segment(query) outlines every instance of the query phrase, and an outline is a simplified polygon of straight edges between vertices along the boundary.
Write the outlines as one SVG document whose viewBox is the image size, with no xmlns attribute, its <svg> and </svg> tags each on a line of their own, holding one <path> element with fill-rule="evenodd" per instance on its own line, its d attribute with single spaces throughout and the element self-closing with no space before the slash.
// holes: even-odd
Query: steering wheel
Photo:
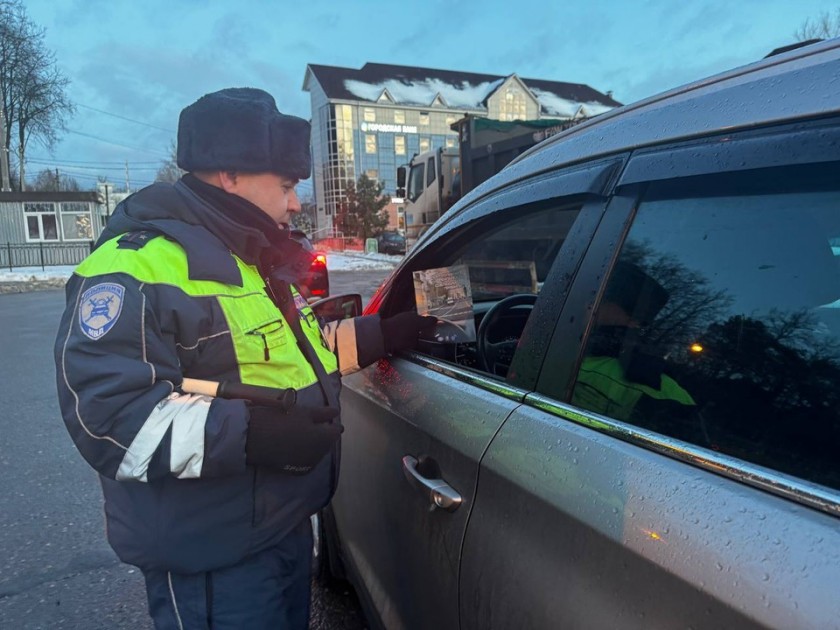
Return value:
<svg viewBox="0 0 840 630">
<path fill-rule="evenodd" d="M 537 295 L 531 294 L 513 294 L 499 301 L 486 313 L 482 319 L 477 332 L 477 347 L 479 363 L 484 370 L 493 374 L 497 374 L 496 367 L 500 366 L 507 370 L 511 364 L 519 339 L 507 339 L 494 343 L 489 341 L 490 332 L 495 325 L 514 308 L 526 305 L 533 307 L 537 299 Z"/>
</svg>

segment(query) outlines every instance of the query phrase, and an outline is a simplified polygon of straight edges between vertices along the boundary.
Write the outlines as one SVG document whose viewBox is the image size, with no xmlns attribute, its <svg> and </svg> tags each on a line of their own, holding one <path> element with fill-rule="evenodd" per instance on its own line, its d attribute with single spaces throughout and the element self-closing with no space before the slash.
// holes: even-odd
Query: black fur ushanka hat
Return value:
<svg viewBox="0 0 840 630">
<path fill-rule="evenodd" d="M 207 94 L 182 110 L 179 120 L 177 143 L 177 164 L 181 169 L 192 172 L 200 171 L 233 170 L 252 173 L 273 172 L 295 179 L 307 179 L 310 175 L 310 124 L 304 119 L 279 113 L 273 96 L 262 90 L 253 88 L 230 88 Z"/>
</svg>

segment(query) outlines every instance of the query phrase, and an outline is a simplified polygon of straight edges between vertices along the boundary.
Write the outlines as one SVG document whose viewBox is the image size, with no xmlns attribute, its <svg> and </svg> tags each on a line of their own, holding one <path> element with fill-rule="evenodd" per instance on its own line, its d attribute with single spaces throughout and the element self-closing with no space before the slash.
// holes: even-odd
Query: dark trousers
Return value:
<svg viewBox="0 0 840 630">
<path fill-rule="evenodd" d="M 177 574 L 165 571 L 144 572 L 150 613 L 157 630 L 306 630 L 309 624 L 312 535 L 310 522 L 308 518 L 276 546 L 246 558 L 236 565 L 204 573 L 192 574 Z"/>
</svg>

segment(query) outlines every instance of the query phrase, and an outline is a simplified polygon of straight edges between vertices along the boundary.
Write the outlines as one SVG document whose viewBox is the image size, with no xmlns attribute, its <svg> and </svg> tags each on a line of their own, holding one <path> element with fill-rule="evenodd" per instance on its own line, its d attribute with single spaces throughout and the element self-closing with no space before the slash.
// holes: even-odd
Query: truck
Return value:
<svg viewBox="0 0 840 630">
<path fill-rule="evenodd" d="M 501 121 L 468 115 L 450 125 L 458 134 L 458 146 L 435 149 L 414 155 L 408 164 L 397 168 L 397 196 L 405 199 L 405 228 L 407 244 L 411 244 L 432 224 L 464 195 L 499 171 L 521 153 L 543 140 L 584 120 L 553 119 Z"/>
</svg>

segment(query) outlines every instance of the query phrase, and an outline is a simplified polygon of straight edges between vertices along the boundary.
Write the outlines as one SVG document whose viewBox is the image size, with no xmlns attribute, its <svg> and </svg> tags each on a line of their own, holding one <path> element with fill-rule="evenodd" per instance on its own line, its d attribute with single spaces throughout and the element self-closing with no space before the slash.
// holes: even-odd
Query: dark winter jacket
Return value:
<svg viewBox="0 0 840 630">
<path fill-rule="evenodd" d="M 64 421 L 81 454 L 101 474 L 109 540 L 121 560 L 144 568 L 190 573 L 228 566 L 279 541 L 292 529 L 328 502 L 337 480 L 337 449 L 306 475 L 294 476 L 245 465 L 245 444 L 249 414 L 245 402 L 183 393 L 179 388 L 184 377 L 296 389 L 300 405 L 325 405 L 325 396 L 337 400 L 341 376 L 382 356 L 382 340 L 377 316 L 339 322 L 322 332 L 304 299 L 294 295 L 300 323 L 328 377 L 320 386 L 313 367 L 305 359 L 285 318 L 265 293 L 261 260 L 273 259 L 292 276 L 306 258 L 298 244 L 257 229 L 252 222 L 239 222 L 235 213 L 213 206 L 183 183 L 154 185 L 131 196 L 119 205 L 95 251 L 80 265 L 66 287 L 67 307 L 59 327 L 55 350 L 59 399 Z"/>
</svg>

